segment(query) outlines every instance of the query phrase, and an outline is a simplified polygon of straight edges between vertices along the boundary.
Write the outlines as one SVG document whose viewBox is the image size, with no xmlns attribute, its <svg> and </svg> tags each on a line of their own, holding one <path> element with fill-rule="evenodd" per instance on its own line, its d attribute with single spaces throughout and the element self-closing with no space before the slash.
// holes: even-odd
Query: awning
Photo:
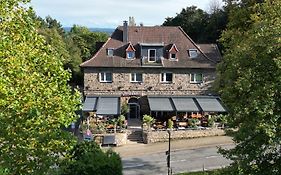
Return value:
<svg viewBox="0 0 281 175">
<path fill-rule="evenodd" d="M 148 97 L 149 104 L 151 112 L 152 111 L 175 111 L 175 109 L 170 98 L 168 97 Z"/>
<path fill-rule="evenodd" d="M 196 97 L 196 99 L 201 108 L 202 108 L 203 112 L 226 112 L 226 110 L 222 105 L 219 99 L 219 98 L 214 97 L 210 97 L 206 96 L 207 97 Z"/>
<path fill-rule="evenodd" d="M 99 97 L 98 100 L 97 109 L 96 114 L 101 115 L 119 115 L 120 113 L 120 98 L 118 97 Z"/>
<path fill-rule="evenodd" d="M 82 111 L 87 112 L 91 112 L 96 110 L 96 107 L 97 97 L 86 97 L 85 102 L 84 100 Z"/>
<path fill-rule="evenodd" d="M 190 97 L 172 97 L 172 100 L 173 102 L 177 112 L 199 112 L 200 110 L 198 106 L 197 107 L 195 100 L 194 102 L 194 98 Z"/>
</svg>

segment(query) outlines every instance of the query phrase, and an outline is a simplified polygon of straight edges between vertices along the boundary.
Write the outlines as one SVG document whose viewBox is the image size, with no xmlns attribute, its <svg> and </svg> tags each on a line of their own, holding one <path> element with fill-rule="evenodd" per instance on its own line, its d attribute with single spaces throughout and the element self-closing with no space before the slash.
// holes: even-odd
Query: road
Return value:
<svg viewBox="0 0 281 175">
<path fill-rule="evenodd" d="M 207 146 L 196 148 L 192 148 L 176 150 L 171 150 L 171 165 L 173 173 L 177 173 L 193 171 L 199 171 L 205 169 L 205 170 L 210 169 L 214 169 L 226 166 L 230 164 L 230 161 L 224 158 L 217 153 L 217 146 L 211 145 L 213 146 Z M 122 157 L 123 167 L 123 171 L 124 175 L 162 175 L 167 174 L 167 165 L 165 151 L 161 151 L 153 153 L 126 157 Z M 233 147 L 233 144 L 227 144 L 221 147 L 225 148 L 229 148 Z"/>
</svg>

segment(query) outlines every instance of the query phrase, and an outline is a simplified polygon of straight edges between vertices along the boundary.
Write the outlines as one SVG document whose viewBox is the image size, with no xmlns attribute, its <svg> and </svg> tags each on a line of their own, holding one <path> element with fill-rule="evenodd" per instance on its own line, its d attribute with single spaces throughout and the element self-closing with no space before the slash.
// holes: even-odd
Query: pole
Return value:
<svg viewBox="0 0 281 175">
<path fill-rule="evenodd" d="M 170 130 L 168 130 L 169 138 L 169 142 L 167 154 L 167 163 L 168 171 L 168 175 L 171 175 L 170 161 L 170 154 L 171 156 L 170 151 L 170 146 L 171 136 L 170 138 L 171 134 Z"/>
</svg>

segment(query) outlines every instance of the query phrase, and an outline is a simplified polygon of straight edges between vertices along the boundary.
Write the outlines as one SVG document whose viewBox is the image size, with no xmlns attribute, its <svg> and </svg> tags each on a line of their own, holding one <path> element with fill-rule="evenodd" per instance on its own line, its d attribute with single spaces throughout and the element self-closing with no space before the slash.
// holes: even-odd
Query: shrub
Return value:
<svg viewBox="0 0 281 175">
<path fill-rule="evenodd" d="M 120 115 L 117 120 L 118 127 L 119 126 L 122 128 L 124 128 L 124 123 L 126 119 L 124 115 Z"/>
<path fill-rule="evenodd" d="M 169 118 L 167 125 L 168 128 L 172 129 L 174 124 L 172 120 L 170 119 Z"/>
<path fill-rule="evenodd" d="M 122 175 L 122 165 L 120 156 L 116 153 L 111 150 L 105 151 L 107 152 L 102 151 L 98 145 L 94 142 L 83 142 L 79 143 L 74 147 L 70 153 L 70 162 L 69 162 L 63 167 L 62 168 L 62 175 L 93 175 L 91 174 L 100 175 Z"/>
</svg>

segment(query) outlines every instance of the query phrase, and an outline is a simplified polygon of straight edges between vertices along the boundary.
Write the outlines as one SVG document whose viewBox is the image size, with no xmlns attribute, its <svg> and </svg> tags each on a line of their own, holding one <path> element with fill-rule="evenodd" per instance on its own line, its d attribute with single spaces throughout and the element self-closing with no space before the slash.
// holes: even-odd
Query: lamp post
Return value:
<svg viewBox="0 0 281 175">
<path fill-rule="evenodd" d="M 166 153 L 167 157 L 167 161 L 168 175 L 171 175 L 170 158 L 170 154 L 171 156 L 170 151 L 170 147 L 171 135 L 171 131 L 169 130 L 167 130 L 169 137 L 169 142 L 168 151 Z"/>
</svg>

